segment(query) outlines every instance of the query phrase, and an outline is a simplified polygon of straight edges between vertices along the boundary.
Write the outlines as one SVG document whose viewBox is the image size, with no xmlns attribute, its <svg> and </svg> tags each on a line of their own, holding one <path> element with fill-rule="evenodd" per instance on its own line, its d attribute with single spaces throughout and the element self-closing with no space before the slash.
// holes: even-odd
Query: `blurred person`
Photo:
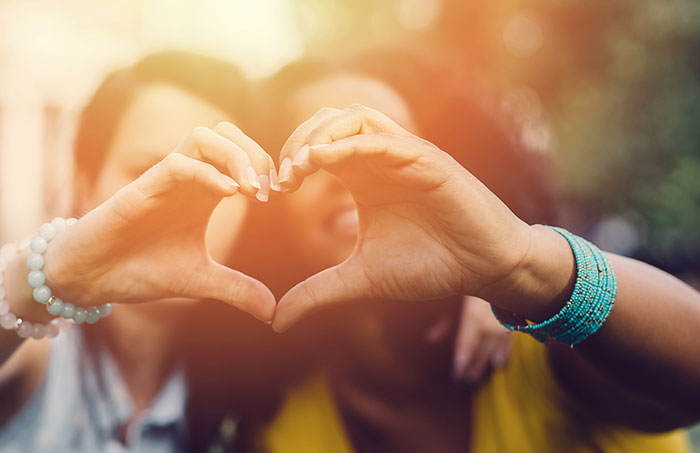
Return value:
<svg viewBox="0 0 700 453">
<path fill-rule="evenodd" d="M 22 340 L 11 330 L 0 330 L 0 396 L 0 451 L 188 451 L 189 424 L 186 415 L 190 372 L 198 370 L 200 361 L 221 360 L 204 339 L 213 335 L 205 308 L 215 304 L 202 299 L 218 299 L 238 307 L 269 323 L 274 313 L 274 298 L 264 285 L 224 265 L 241 227 L 249 199 L 265 201 L 269 195 L 270 177 L 275 170 L 269 156 L 228 120 L 242 125 L 252 118 L 248 83 L 233 65 L 197 54 L 166 52 L 151 56 L 107 76 L 81 114 L 75 146 L 75 213 L 86 215 L 52 241 L 46 252 L 45 275 L 55 295 L 79 308 L 111 301 L 120 303 L 111 315 L 94 325 L 82 324 L 62 333 L 54 340 Z M 50 317 L 33 299 L 27 280 L 27 251 L 12 261 L 3 276 L 11 313 L 38 326 Z"/>
<path fill-rule="evenodd" d="M 425 335 L 446 317 L 459 320 L 459 299 L 413 302 L 455 292 L 450 288 L 421 287 L 442 265 L 420 270 L 428 276 L 410 274 L 431 258 L 413 253 L 412 258 L 394 258 L 396 249 L 406 253 L 424 242 L 422 230 L 409 229 L 404 243 L 399 221 L 371 201 L 391 193 L 386 203 L 390 212 L 403 210 L 392 199 L 415 196 L 407 181 L 423 181 L 413 166 L 403 173 L 378 156 L 382 153 L 402 155 L 404 148 L 390 145 L 391 133 L 405 138 L 406 152 L 416 152 L 430 164 L 420 166 L 427 175 L 434 175 L 431 165 L 450 168 L 449 160 L 431 156 L 432 144 L 451 151 L 456 160 L 487 185 L 518 217 L 474 188 L 476 200 L 459 191 L 465 205 L 488 218 L 490 208 L 503 215 L 504 225 L 486 223 L 495 235 L 519 217 L 530 223 L 554 223 L 553 200 L 543 156 L 523 146 L 517 125 L 500 109 L 497 95 L 483 91 L 478 81 L 466 79 L 438 58 L 421 58 L 395 50 L 362 56 L 335 66 L 324 63 L 296 63 L 285 69 L 266 87 L 272 99 L 269 107 L 286 133 L 311 116 L 287 141 L 278 160 L 282 182 L 286 157 L 286 189 L 296 191 L 280 200 L 291 222 L 280 235 L 285 240 L 262 268 L 245 270 L 267 282 L 279 279 L 273 291 L 329 268 L 293 288 L 279 303 L 275 324 L 282 331 L 320 306 L 341 304 L 302 321 L 299 327 L 283 335 L 301 336 L 327 355 L 323 379 L 310 379 L 291 394 L 271 424 L 262 426 L 262 450 L 281 451 L 687 451 L 682 431 L 658 434 L 684 425 L 699 417 L 682 395 L 697 395 L 697 388 L 683 376 L 699 372 L 683 358 L 695 347 L 691 338 L 656 334 L 653 347 L 637 342 L 616 344 L 622 335 L 630 340 L 652 326 L 648 322 L 659 315 L 645 302 L 648 315 L 632 316 L 633 327 L 618 319 L 608 333 L 572 351 L 555 343 L 546 348 L 529 338 L 517 337 L 512 361 L 477 383 L 463 384 L 452 381 L 448 368 L 452 360 L 459 369 L 461 351 L 476 351 L 464 338 L 467 330 L 451 327 L 449 337 L 458 339 L 456 355 L 452 358 L 450 341 L 427 345 Z M 682 324 L 686 317 L 698 319 L 697 296 L 669 276 L 614 256 L 615 268 L 630 280 L 630 267 L 645 277 L 622 284 L 623 309 L 629 315 L 630 294 L 639 297 L 647 277 L 660 281 L 674 296 L 675 308 L 665 315 Z M 358 259 L 364 249 L 379 267 L 355 271 L 395 278 L 396 285 L 366 287 L 362 279 L 342 282 L 334 279 Z M 642 369 L 639 373 L 621 370 L 617 355 L 630 355 L 634 349 L 655 356 L 665 353 L 664 363 L 675 368 L 668 380 L 684 390 L 666 392 L 650 360 L 638 355 L 628 364 Z M 561 239 L 547 238 L 552 265 L 551 275 L 566 273 L 570 282 L 571 254 Z M 390 223 L 375 227 L 370 248 L 359 224 L 354 210 L 365 203 Z M 320 150 L 297 166 L 289 166 L 304 144 L 337 143 L 338 159 L 325 161 Z M 438 206 L 412 199 L 406 201 L 411 216 L 414 209 L 428 214 Z M 351 154 L 361 137 L 368 156 Z M 470 218 L 454 200 L 455 216 Z M 260 138 L 266 149 L 277 149 L 269 138 Z M 501 241 L 518 247 L 517 240 L 501 236 Z M 316 173 L 310 161 L 329 171 Z M 517 312 L 518 296 L 507 307 Z M 315 341 L 307 338 L 310 329 L 317 329 Z M 678 354 L 671 351 L 677 344 L 685 352 Z M 392 275 L 405 272 L 410 281 Z M 548 299 L 548 315 L 556 313 Z M 388 177 L 397 187 L 380 182 Z M 377 141 L 377 156 L 369 138 Z M 531 312 L 528 317 L 539 318 L 544 314 Z M 412 137 L 413 132 L 431 143 Z M 509 255 L 506 247 L 496 254 Z M 489 360 L 479 357 L 480 367 Z M 439 236 L 440 224 L 432 226 Z"/>
</svg>

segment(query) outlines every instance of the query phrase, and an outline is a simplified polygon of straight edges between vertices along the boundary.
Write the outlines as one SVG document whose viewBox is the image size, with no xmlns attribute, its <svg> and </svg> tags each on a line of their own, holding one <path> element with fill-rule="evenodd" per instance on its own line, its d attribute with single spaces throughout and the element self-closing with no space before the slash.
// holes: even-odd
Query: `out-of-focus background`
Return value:
<svg viewBox="0 0 700 453">
<path fill-rule="evenodd" d="M 566 208 L 564 222 L 577 227 L 606 249 L 642 258 L 700 286 L 700 3 L 694 0 L 613 0 L 602 2 L 579 0 L 333 0 L 200 0 L 196 1 L 154 0 L 0 0 L 0 242 L 23 239 L 50 215 L 66 211 L 70 189 L 70 156 L 76 118 L 88 97 L 108 71 L 132 62 L 151 51 L 176 48 L 193 50 L 234 61 L 252 78 L 269 76 L 285 64 L 306 55 L 326 57 L 384 44 L 441 48 L 504 92 L 504 100 L 523 127 L 523 140 L 553 157 Z"/>
</svg>

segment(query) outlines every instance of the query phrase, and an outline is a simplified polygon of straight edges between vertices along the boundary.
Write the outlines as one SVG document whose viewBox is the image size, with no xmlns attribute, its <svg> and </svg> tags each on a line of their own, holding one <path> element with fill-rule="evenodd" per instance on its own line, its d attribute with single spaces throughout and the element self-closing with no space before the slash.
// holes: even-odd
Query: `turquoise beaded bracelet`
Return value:
<svg viewBox="0 0 700 453">
<path fill-rule="evenodd" d="M 76 308 L 72 303 L 63 301 L 52 295 L 52 291 L 46 284 L 46 277 L 42 269 L 44 265 L 44 254 L 48 247 L 48 243 L 58 235 L 77 222 L 75 218 L 64 219 L 58 216 L 50 223 L 45 223 L 38 229 L 38 236 L 31 239 L 29 246 L 32 252 L 27 259 L 27 265 L 30 269 L 27 279 L 28 283 L 34 288 L 33 297 L 36 302 L 46 305 L 47 312 L 55 316 L 60 316 L 65 319 L 72 319 L 77 325 L 86 322 L 93 325 L 100 319 L 109 315 L 112 307 L 109 303 L 87 309 L 80 307 Z"/>
<path fill-rule="evenodd" d="M 575 257 L 577 269 L 577 276 L 572 295 L 564 307 L 554 316 L 538 324 L 510 324 L 497 317 L 507 329 L 526 333 L 545 344 L 549 338 L 553 338 L 573 347 L 599 330 L 608 317 L 613 307 L 617 291 L 616 278 L 611 265 L 607 259 L 597 247 L 584 239 L 569 232 L 562 228 L 548 226 L 549 228 L 561 234 L 567 241 L 571 247 Z"/>
</svg>

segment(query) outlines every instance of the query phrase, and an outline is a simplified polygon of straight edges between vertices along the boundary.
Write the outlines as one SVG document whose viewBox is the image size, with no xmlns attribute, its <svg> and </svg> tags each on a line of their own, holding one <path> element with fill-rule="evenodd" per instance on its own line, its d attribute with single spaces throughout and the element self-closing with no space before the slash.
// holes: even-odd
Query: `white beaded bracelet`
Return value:
<svg viewBox="0 0 700 453">
<path fill-rule="evenodd" d="M 57 216 L 51 223 L 45 223 L 39 227 L 38 236 L 31 239 L 29 246 L 32 252 L 27 259 L 27 264 L 30 269 L 27 279 L 29 284 L 34 287 L 33 297 L 36 302 L 46 305 L 47 310 L 50 314 L 67 319 L 72 319 L 77 325 L 86 322 L 92 324 L 96 323 L 99 319 L 108 316 L 111 312 L 112 307 L 109 303 L 88 308 L 76 307 L 71 302 L 65 302 L 52 295 L 51 289 L 45 284 L 46 280 L 45 274 L 41 270 L 44 264 L 44 253 L 48 247 L 48 243 L 58 235 L 77 222 L 75 218 L 64 219 Z"/>
<path fill-rule="evenodd" d="M 4 273 L 8 266 L 10 261 L 15 257 L 19 250 L 14 244 L 7 244 L 0 249 L 0 327 L 6 330 L 15 330 L 21 338 L 25 338 L 32 337 L 36 339 L 40 339 L 44 337 L 52 338 L 58 335 L 59 331 L 70 328 L 72 322 L 61 318 L 57 318 L 46 324 L 36 323 L 32 323 L 21 318 L 10 312 L 9 302 L 5 298 L 6 295 L 4 285 Z"/>
</svg>

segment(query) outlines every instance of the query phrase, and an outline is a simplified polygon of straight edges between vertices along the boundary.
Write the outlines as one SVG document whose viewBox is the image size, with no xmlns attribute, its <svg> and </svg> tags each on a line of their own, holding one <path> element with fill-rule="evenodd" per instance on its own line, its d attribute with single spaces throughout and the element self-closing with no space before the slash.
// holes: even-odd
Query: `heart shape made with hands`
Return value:
<svg viewBox="0 0 700 453">
<path fill-rule="evenodd" d="M 336 303 L 363 300 L 432 300 L 459 294 L 479 295 L 481 290 L 509 275 L 525 256 L 529 242 L 529 229 L 491 192 L 445 152 L 405 130 L 382 113 L 355 104 L 345 109 L 322 109 L 295 130 L 284 145 L 280 156 L 279 179 L 271 158 L 255 142 L 230 123 L 222 123 L 212 130 L 198 127 L 171 154 L 78 221 L 69 234 L 61 235 L 47 252 L 46 277 L 66 293 L 59 296 L 86 306 L 97 299 L 125 303 L 176 297 L 222 300 L 272 324 L 275 331 L 285 330 L 312 311 Z M 338 177 L 356 200 L 360 228 L 354 250 L 345 261 L 310 277 L 293 287 L 276 303 L 271 292 L 262 282 L 215 262 L 207 252 L 204 237 L 211 213 L 223 198 L 238 192 L 265 202 L 270 188 L 293 193 L 305 178 L 321 168 Z"/>
<path fill-rule="evenodd" d="M 296 190 L 304 178 L 321 168 L 337 176 L 356 201 L 359 219 L 359 231 L 354 251 L 343 262 L 314 275 L 293 287 L 279 301 L 273 323 L 274 330 L 283 331 L 312 311 L 331 304 L 361 300 L 432 300 L 459 294 L 478 294 L 484 288 L 503 279 L 524 259 L 529 242 L 529 226 L 519 219 L 492 193 L 449 155 L 432 144 L 413 135 L 381 113 L 360 105 L 354 105 L 342 110 L 324 108 L 295 130 L 284 145 L 280 157 L 279 186 L 286 191 Z"/>
</svg>

